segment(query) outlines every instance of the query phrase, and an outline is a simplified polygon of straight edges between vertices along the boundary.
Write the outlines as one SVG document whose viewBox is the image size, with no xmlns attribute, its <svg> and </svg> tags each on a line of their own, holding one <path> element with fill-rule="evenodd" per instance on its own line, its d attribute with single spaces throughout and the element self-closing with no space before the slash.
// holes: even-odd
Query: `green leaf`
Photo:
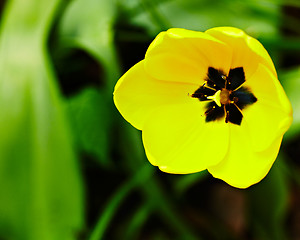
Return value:
<svg viewBox="0 0 300 240">
<path fill-rule="evenodd" d="M 111 163 L 109 156 L 109 148 L 108 144 L 111 139 L 111 132 L 107 130 L 110 125 L 109 112 L 108 105 L 103 93 L 98 90 L 94 88 L 87 88 L 74 97 L 69 99 L 67 102 L 70 115 L 70 119 L 72 120 L 73 124 L 73 131 L 77 137 L 76 138 L 78 142 L 80 149 L 84 151 L 97 157 L 97 159 L 101 162 L 103 166 L 109 166 Z"/>
<path fill-rule="evenodd" d="M 83 211 L 82 185 L 77 163 L 71 144 L 71 140 L 57 88 L 51 66 L 45 48 L 45 44 L 48 32 L 60 2 L 59 0 L 48 1 L 44 0 L 15 0 L 8 2 L 2 22 L 0 45 L 0 106 L 1 110 L 0 125 L 0 186 L 1 190 L 0 203 L 0 236 L 6 239 L 45 240 L 75 239 L 75 235 L 82 225 Z"/>
<path fill-rule="evenodd" d="M 76 117 L 75 122 L 77 129 L 77 134 L 82 147 L 89 152 L 96 155 L 102 163 L 107 166 L 109 162 L 108 155 L 111 138 L 111 133 L 115 119 L 113 114 L 117 114 L 116 113 L 112 98 L 112 93 L 116 82 L 120 75 L 120 69 L 114 45 L 114 35 L 113 26 L 116 15 L 116 2 L 113 0 L 73 0 L 63 16 L 59 25 L 59 41 L 62 49 L 73 48 L 79 48 L 85 51 L 97 60 L 99 64 L 104 71 L 104 79 L 102 80 L 104 87 L 101 88 L 101 95 L 95 92 L 85 91 L 71 103 L 73 111 Z M 87 101 L 84 108 L 81 101 Z"/>
</svg>

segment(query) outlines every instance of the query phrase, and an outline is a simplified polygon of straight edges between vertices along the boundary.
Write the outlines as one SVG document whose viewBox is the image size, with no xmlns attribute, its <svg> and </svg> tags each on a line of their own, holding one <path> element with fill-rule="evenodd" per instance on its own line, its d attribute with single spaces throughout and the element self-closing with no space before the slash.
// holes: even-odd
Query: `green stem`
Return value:
<svg viewBox="0 0 300 240">
<path fill-rule="evenodd" d="M 128 240 L 137 239 L 138 233 L 139 235 L 139 230 L 141 229 L 143 225 L 146 221 L 151 213 L 152 213 L 154 205 L 153 205 L 152 201 L 148 200 L 144 203 L 142 205 L 136 212 L 129 223 L 126 231 L 124 235 L 124 240 Z"/>
<path fill-rule="evenodd" d="M 152 168 L 149 168 L 149 166 L 145 166 L 140 170 L 130 179 L 116 191 L 116 192 L 111 198 L 108 202 L 104 209 L 104 212 L 101 214 L 96 226 L 91 234 L 89 238 L 89 240 L 96 240 L 103 239 L 104 234 L 108 227 L 110 222 L 120 206 L 122 202 L 131 192 L 133 190 L 138 186 L 142 184 L 150 177 L 152 172 Z"/>
</svg>

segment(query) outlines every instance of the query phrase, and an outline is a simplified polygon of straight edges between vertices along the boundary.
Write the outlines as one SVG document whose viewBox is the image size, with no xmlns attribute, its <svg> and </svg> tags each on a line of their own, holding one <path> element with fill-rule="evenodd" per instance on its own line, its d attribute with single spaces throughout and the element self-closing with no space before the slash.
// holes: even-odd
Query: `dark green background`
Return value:
<svg viewBox="0 0 300 240">
<path fill-rule="evenodd" d="M 221 1 L 203 0 L 77 0 L 70 1 L 50 0 L 2 0 L 0 43 L 0 240 L 65 240 L 72 239 L 143 240 L 236 239 L 271 240 L 297 239 L 300 235 L 300 139 L 300 2 L 296 0 L 225 0 Z M 204 172 L 187 175 L 174 175 L 163 173 L 149 163 L 145 156 L 141 140 L 141 134 L 122 118 L 113 104 L 112 95 L 114 86 L 120 76 L 132 66 L 143 58 L 149 44 L 160 31 L 175 27 L 202 31 L 215 26 L 232 26 L 240 28 L 261 41 L 272 57 L 283 85 L 294 109 L 294 122 L 284 138 L 279 156 L 267 177 L 258 184 L 245 190 L 236 189 Z"/>
</svg>

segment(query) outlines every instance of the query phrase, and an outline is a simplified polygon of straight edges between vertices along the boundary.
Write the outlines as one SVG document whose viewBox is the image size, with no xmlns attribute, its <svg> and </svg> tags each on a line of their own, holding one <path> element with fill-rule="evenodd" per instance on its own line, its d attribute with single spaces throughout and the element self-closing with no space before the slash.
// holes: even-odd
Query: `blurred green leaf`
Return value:
<svg viewBox="0 0 300 240">
<path fill-rule="evenodd" d="M 107 117 L 109 113 L 108 105 L 103 93 L 98 90 L 94 88 L 87 88 L 80 93 L 74 97 L 70 98 L 67 102 L 71 120 L 73 124 L 73 131 L 77 136 L 76 138 L 78 142 L 79 146 L 83 151 L 96 156 L 103 166 L 107 166 L 111 164 L 109 156 L 109 147 L 110 149 L 108 138 L 109 140 L 111 136 L 111 132 L 107 130 L 109 126 L 109 120 Z"/>
<path fill-rule="evenodd" d="M 7 4 L 2 22 L 0 49 L 0 92 L 0 106 L 1 110 L 0 125 L 0 186 L 1 190 L 0 203 L 0 236 L 6 239 L 47 240 L 74 239 L 77 232 L 82 227 L 83 213 L 82 185 L 78 169 L 78 164 L 75 158 L 68 129 L 51 66 L 45 48 L 48 32 L 60 2 L 59 0 L 48 1 L 44 0 L 10 0 Z"/>
<path fill-rule="evenodd" d="M 300 40 L 299 38 L 291 37 L 284 37 L 284 38 L 280 36 L 273 36 L 271 37 L 260 37 L 259 39 L 261 43 L 269 48 L 273 48 L 275 50 L 282 50 L 287 51 L 285 50 L 294 51 L 299 51 L 300 49 Z M 275 59 L 273 58 L 274 61 L 277 60 L 277 61 L 281 59 Z M 271 51 L 270 54 L 272 53 Z"/>
<path fill-rule="evenodd" d="M 120 75 L 119 67 L 113 42 L 114 42 L 114 35 L 113 26 L 116 16 L 116 0 L 74 0 L 69 6 L 62 19 L 60 25 L 60 36 L 62 43 L 67 46 L 72 45 L 83 49 L 88 52 L 98 60 L 100 64 L 104 65 L 105 72 L 107 80 L 108 88 L 111 94 L 112 90 L 117 79 Z"/>
<path fill-rule="evenodd" d="M 188 1 L 184 0 L 164 1 L 158 1 L 144 0 L 142 5 L 146 11 L 142 11 L 134 16 L 133 21 L 136 25 L 143 26 L 153 35 L 155 35 L 162 30 L 172 27 L 178 27 L 195 30 L 200 30 L 202 31 L 212 27 L 221 26 L 231 26 L 243 29 L 253 36 L 258 37 L 260 33 L 270 36 L 277 34 L 280 16 L 280 5 L 269 0 L 264 1 L 252 0 L 240 1 L 242 0 L 234 0 L 216 1 L 212 5 L 210 0 L 192 0 Z"/>
<path fill-rule="evenodd" d="M 73 0 L 64 14 L 59 25 L 59 35 L 60 43 L 62 48 L 81 48 L 95 58 L 104 71 L 104 87 L 101 88 L 101 94 L 89 90 L 83 92 L 71 102 L 76 119 L 74 119 L 77 127 L 77 134 L 82 147 L 89 152 L 97 155 L 102 164 L 108 165 L 110 161 L 108 157 L 109 145 L 111 138 L 111 133 L 113 126 L 115 109 L 112 99 L 112 93 L 115 84 L 120 75 L 120 69 L 115 50 L 114 43 L 114 35 L 113 26 L 116 15 L 116 4 L 115 0 Z"/>
<path fill-rule="evenodd" d="M 290 139 L 288 138 L 292 138 L 300 133 L 300 96 L 299 92 L 300 86 L 300 68 L 295 68 L 297 69 L 293 69 L 283 72 L 279 73 L 279 78 L 285 90 L 288 97 L 291 102 L 293 110 L 293 122 L 290 128 L 286 134 L 285 133 L 285 138 Z"/>
<path fill-rule="evenodd" d="M 286 214 L 288 199 L 288 188 L 285 173 L 282 161 L 285 160 L 279 155 L 275 163 L 268 174 L 266 178 L 259 183 L 247 190 L 249 194 L 250 210 L 251 219 L 257 235 L 255 239 L 265 239 L 282 240 L 286 239 L 284 228 L 285 212 Z"/>
</svg>

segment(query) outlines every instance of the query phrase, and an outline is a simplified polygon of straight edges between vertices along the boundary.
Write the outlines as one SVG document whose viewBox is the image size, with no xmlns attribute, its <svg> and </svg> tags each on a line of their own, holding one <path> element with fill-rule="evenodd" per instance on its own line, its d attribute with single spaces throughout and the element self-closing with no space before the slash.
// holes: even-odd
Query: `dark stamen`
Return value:
<svg viewBox="0 0 300 240">
<path fill-rule="evenodd" d="M 207 75 L 208 77 L 208 81 L 209 86 L 214 86 L 215 89 L 219 90 L 225 87 L 225 81 L 223 77 L 221 77 L 226 75 L 220 70 L 217 70 L 209 66 Z"/>
<path fill-rule="evenodd" d="M 241 86 L 245 81 L 245 76 L 244 71 L 242 67 L 237 67 L 239 68 L 230 69 L 228 77 L 228 80 L 230 83 L 228 87 L 229 90 L 235 90 Z"/>
<path fill-rule="evenodd" d="M 205 101 L 210 100 L 210 102 L 206 106 L 205 117 L 206 115 L 206 122 L 209 122 L 226 118 L 225 119 L 225 123 L 229 122 L 233 124 L 240 125 L 243 117 L 242 110 L 249 105 L 254 103 L 258 100 L 254 95 L 249 88 L 242 86 L 246 80 L 243 68 L 241 67 L 230 69 L 228 77 L 220 70 L 209 67 L 208 70 L 206 82 L 201 86 L 191 95 L 193 98 L 197 98 L 201 101 Z M 220 95 L 213 98 L 210 97 L 213 96 L 220 90 Z M 215 101 L 211 101 L 213 99 Z"/>
</svg>

